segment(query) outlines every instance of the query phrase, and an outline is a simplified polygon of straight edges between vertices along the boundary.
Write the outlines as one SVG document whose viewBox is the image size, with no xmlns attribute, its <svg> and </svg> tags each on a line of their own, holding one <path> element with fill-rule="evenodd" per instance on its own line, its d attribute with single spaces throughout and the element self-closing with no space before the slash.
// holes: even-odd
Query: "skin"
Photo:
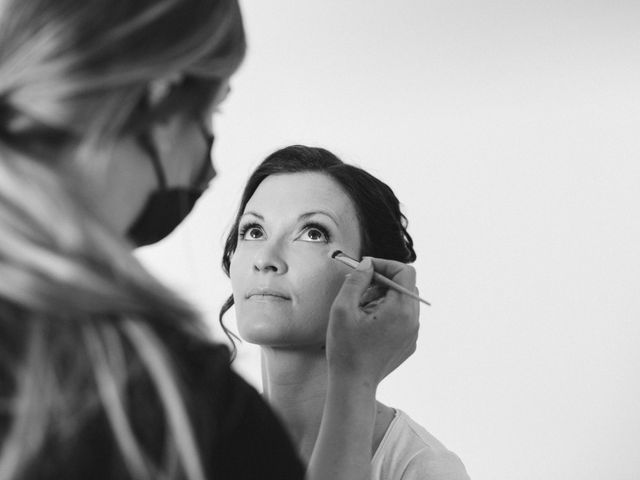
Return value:
<svg viewBox="0 0 640 480">
<path fill-rule="evenodd" d="M 330 381 L 325 347 L 332 306 L 350 269 L 328 257 L 337 248 L 359 259 L 361 241 L 360 226 L 353 202 L 333 179 L 319 172 L 301 173 L 272 175 L 262 182 L 246 206 L 240 225 L 239 243 L 231 263 L 230 273 L 236 308 L 236 316 L 239 332 L 244 339 L 262 346 L 263 384 L 266 397 L 287 426 L 304 460 L 310 462 L 320 430 Z M 365 381 L 356 386 L 351 380 L 341 388 L 361 389 L 360 402 L 369 405 L 370 438 L 369 451 L 374 452 L 393 417 L 393 410 L 375 400 L 375 386 Z"/>
</svg>

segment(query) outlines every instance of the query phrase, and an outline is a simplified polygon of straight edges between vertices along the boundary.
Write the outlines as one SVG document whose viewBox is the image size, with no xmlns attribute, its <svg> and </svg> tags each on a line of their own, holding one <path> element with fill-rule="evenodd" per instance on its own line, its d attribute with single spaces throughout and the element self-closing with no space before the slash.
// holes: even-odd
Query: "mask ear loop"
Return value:
<svg viewBox="0 0 640 480">
<path fill-rule="evenodd" d="M 135 124 L 129 124 L 129 128 L 136 132 L 136 136 L 140 145 L 150 158 L 159 184 L 160 190 L 168 190 L 165 172 L 161 163 L 158 151 L 151 135 L 150 130 L 154 123 L 154 116 L 151 111 L 151 101 L 148 94 L 140 99 L 137 109 L 138 115 Z"/>
<path fill-rule="evenodd" d="M 194 177 L 194 186 L 201 188 L 205 182 L 207 183 L 217 175 L 216 170 L 212 163 L 211 156 L 211 150 L 215 141 L 215 135 L 209 131 L 205 125 L 201 123 L 199 126 L 206 143 L 206 151 L 204 161 Z"/>
<path fill-rule="evenodd" d="M 141 145 L 150 158 L 161 190 L 167 190 L 167 185 L 166 176 L 159 157 L 158 151 L 152 139 L 149 131 L 146 131 L 139 134 L 138 138 Z"/>
</svg>

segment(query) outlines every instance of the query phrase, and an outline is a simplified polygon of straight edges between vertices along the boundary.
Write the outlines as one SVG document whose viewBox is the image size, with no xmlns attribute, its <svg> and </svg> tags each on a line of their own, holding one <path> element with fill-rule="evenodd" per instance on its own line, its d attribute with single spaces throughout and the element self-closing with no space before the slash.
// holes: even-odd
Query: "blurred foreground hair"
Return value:
<svg viewBox="0 0 640 480">
<path fill-rule="evenodd" d="M 236 0 L 3 0 L 0 13 L 0 479 L 55 477 L 51 465 L 55 458 L 74 462 L 74 435 L 91 428 L 96 418 L 106 418 L 106 434 L 129 479 L 204 479 L 203 467 L 177 373 L 180 364 L 161 333 L 170 330 L 198 341 L 207 341 L 201 321 L 188 305 L 153 278 L 131 254 L 131 245 L 106 227 L 94 211 L 79 172 L 90 170 L 98 176 L 109 167 L 111 144 L 126 135 L 135 135 L 170 115 L 196 115 L 206 106 L 243 60 L 245 41 L 240 12 Z M 160 412 L 159 418 L 150 418 L 131 408 L 130 391 L 141 383 L 149 386 L 149 407 Z M 162 434 L 159 438 L 144 438 L 145 427 L 152 424 Z"/>
</svg>

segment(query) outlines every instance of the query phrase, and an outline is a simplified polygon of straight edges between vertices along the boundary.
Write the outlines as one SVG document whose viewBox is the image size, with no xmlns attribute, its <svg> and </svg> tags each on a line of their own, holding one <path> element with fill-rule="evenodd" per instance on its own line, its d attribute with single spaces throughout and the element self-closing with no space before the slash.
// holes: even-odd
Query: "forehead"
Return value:
<svg viewBox="0 0 640 480">
<path fill-rule="evenodd" d="M 315 172 L 275 174 L 268 177 L 261 183 L 247 204 L 245 211 L 252 211 L 260 213 L 276 213 L 280 215 L 298 215 L 315 211 L 328 211 L 344 221 L 358 224 L 355 206 L 350 198 L 336 181 L 327 175 Z"/>
</svg>

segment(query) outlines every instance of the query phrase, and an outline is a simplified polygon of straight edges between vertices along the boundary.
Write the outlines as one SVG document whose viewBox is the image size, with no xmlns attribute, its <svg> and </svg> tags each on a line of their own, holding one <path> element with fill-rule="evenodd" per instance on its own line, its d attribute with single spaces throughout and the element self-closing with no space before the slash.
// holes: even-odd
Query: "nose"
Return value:
<svg viewBox="0 0 640 480">
<path fill-rule="evenodd" d="M 253 261 L 253 269 L 257 272 L 267 273 L 269 272 L 279 274 L 287 273 L 288 267 L 279 250 L 278 246 L 274 243 L 266 241 L 258 251 L 256 251 Z"/>
</svg>

